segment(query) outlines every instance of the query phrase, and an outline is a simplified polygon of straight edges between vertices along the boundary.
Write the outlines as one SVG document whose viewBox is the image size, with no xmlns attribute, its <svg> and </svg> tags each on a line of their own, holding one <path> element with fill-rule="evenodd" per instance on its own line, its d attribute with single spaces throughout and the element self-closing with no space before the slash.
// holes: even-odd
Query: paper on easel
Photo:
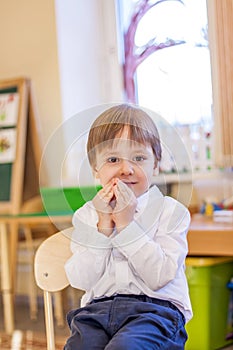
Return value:
<svg viewBox="0 0 233 350">
<path fill-rule="evenodd" d="M 18 115 L 19 99 L 19 94 L 17 93 L 3 93 L 5 94 L 0 94 L 0 127 L 9 127 L 16 126 L 17 122 Z"/>
<path fill-rule="evenodd" d="M 4 129 L 0 130 L 0 163 L 11 163 L 15 160 L 16 150 L 16 130 L 15 128 L 9 129 Z"/>
</svg>

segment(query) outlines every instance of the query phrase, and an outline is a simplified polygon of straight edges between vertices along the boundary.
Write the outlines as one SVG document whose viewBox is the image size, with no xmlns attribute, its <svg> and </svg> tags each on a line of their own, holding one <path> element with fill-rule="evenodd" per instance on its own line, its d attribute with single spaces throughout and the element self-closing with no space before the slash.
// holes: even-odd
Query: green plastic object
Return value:
<svg viewBox="0 0 233 350">
<path fill-rule="evenodd" d="M 226 340 L 227 334 L 233 329 L 229 330 L 228 317 L 228 312 L 230 297 L 230 291 L 227 287 L 227 283 L 228 283 L 233 274 L 233 258 L 215 257 L 200 257 L 186 258 L 186 274 L 188 282 L 191 301 L 194 315 L 192 319 L 187 323 L 186 328 L 188 335 L 188 340 L 185 347 L 185 350 L 214 350 L 219 349 L 227 345 L 232 344 L 233 341 Z"/>
<path fill-rule="evenodd" d="M 81 187 L 68 187 L 62 188 L 48 187 L 44 187 L 40 189 L 42 199 L 45 211 L 50 215 L 59 214 L 71 214 L 75 212 L 79 208 L 84 205 L 87 201 L 92 200 L 97 193 L 101 186 L 85 186 Z"/>
</svg>

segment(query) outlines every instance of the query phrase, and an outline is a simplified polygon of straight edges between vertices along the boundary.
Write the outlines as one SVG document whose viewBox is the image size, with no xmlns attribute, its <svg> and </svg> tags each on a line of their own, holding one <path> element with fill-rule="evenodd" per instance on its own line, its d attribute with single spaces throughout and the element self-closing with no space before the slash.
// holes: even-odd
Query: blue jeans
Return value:
<svg viewBox="0 0 233 350">
<path fill-rule="evenodd" d="M 144 295 L 137 296 L 131 295 L 118 295 L 116 296 L 92 301 L 89 305 L 79 309 L 70 311 L 67 316 L 67 320 L 71 331 L 71 335 L 67 340 L 64 350 L 150 350 L 154 349 L 167 350 L 183 350 L 187 338 L 187 334 L 184 327 L 185 323 L 184 317 L 180 311 L 174 305 L 168 301 L 151 298 Z"/>
</svg>

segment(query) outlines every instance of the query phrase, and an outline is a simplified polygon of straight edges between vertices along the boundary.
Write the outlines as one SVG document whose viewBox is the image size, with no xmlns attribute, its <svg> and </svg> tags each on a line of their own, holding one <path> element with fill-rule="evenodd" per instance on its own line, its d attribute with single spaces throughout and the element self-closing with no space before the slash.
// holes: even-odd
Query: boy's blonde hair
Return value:
<svg viewBox="0 0 233 350">
<path fill-rule="evenodd" d="M 128 104 L 122 104 L 110 108 L 103 112 L 93 123 L 89 132 L 87 146 L 88 158 L 91 166 L 94 168 L 96 163 L 96 150 L 98 145 L 98 151 L 107 146 L 106 145 L 106 141 L 110 142 L 109 147 L 113 144 L 115 138 L 120 136 L 123 131 L 125 126 L 127 126 L 129 130 L 129 138 L 134 141 L 147 145 L 150 145 L 153 151 L 155 158 L 155 163 L 161 160 L 161 147 L 159 134 L 155 124 L 148 114 L 139 108 Z"/>
</svg>

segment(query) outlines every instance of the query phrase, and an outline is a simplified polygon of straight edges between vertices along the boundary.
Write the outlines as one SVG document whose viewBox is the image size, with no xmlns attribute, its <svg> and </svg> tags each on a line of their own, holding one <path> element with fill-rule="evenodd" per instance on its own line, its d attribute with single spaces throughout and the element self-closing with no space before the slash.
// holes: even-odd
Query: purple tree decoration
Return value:
<svg viewBox="0 0 233 350">
<path fill-rule="evenodd" d="M 183 40 L 174 40 L 168 37 L 165 42 L 159 43 L 156 42 L 156 36 L 147 42 L 144 46 L 138 47 L 135 43 L 135 36 L 138 25 L 143 16 L 153 7 L 166 1 L 176 1 L 184 5 L 183 0 L 159 0 L 153 2 L 149 0 L 142 0 L 138 2 L 138 3 L 133 14 L 128 28 L 124 35 L 125 62 L 123 66 L 124 72 L 124 86 L 126 94 L 126 97 L 129 102 L 136 103 L 135 82 L 134 77 L 137 67 L 150 55 L 155 52 L 159 50 L 177 45 L 183 44 L 186 42 Z"/>
</svg>

